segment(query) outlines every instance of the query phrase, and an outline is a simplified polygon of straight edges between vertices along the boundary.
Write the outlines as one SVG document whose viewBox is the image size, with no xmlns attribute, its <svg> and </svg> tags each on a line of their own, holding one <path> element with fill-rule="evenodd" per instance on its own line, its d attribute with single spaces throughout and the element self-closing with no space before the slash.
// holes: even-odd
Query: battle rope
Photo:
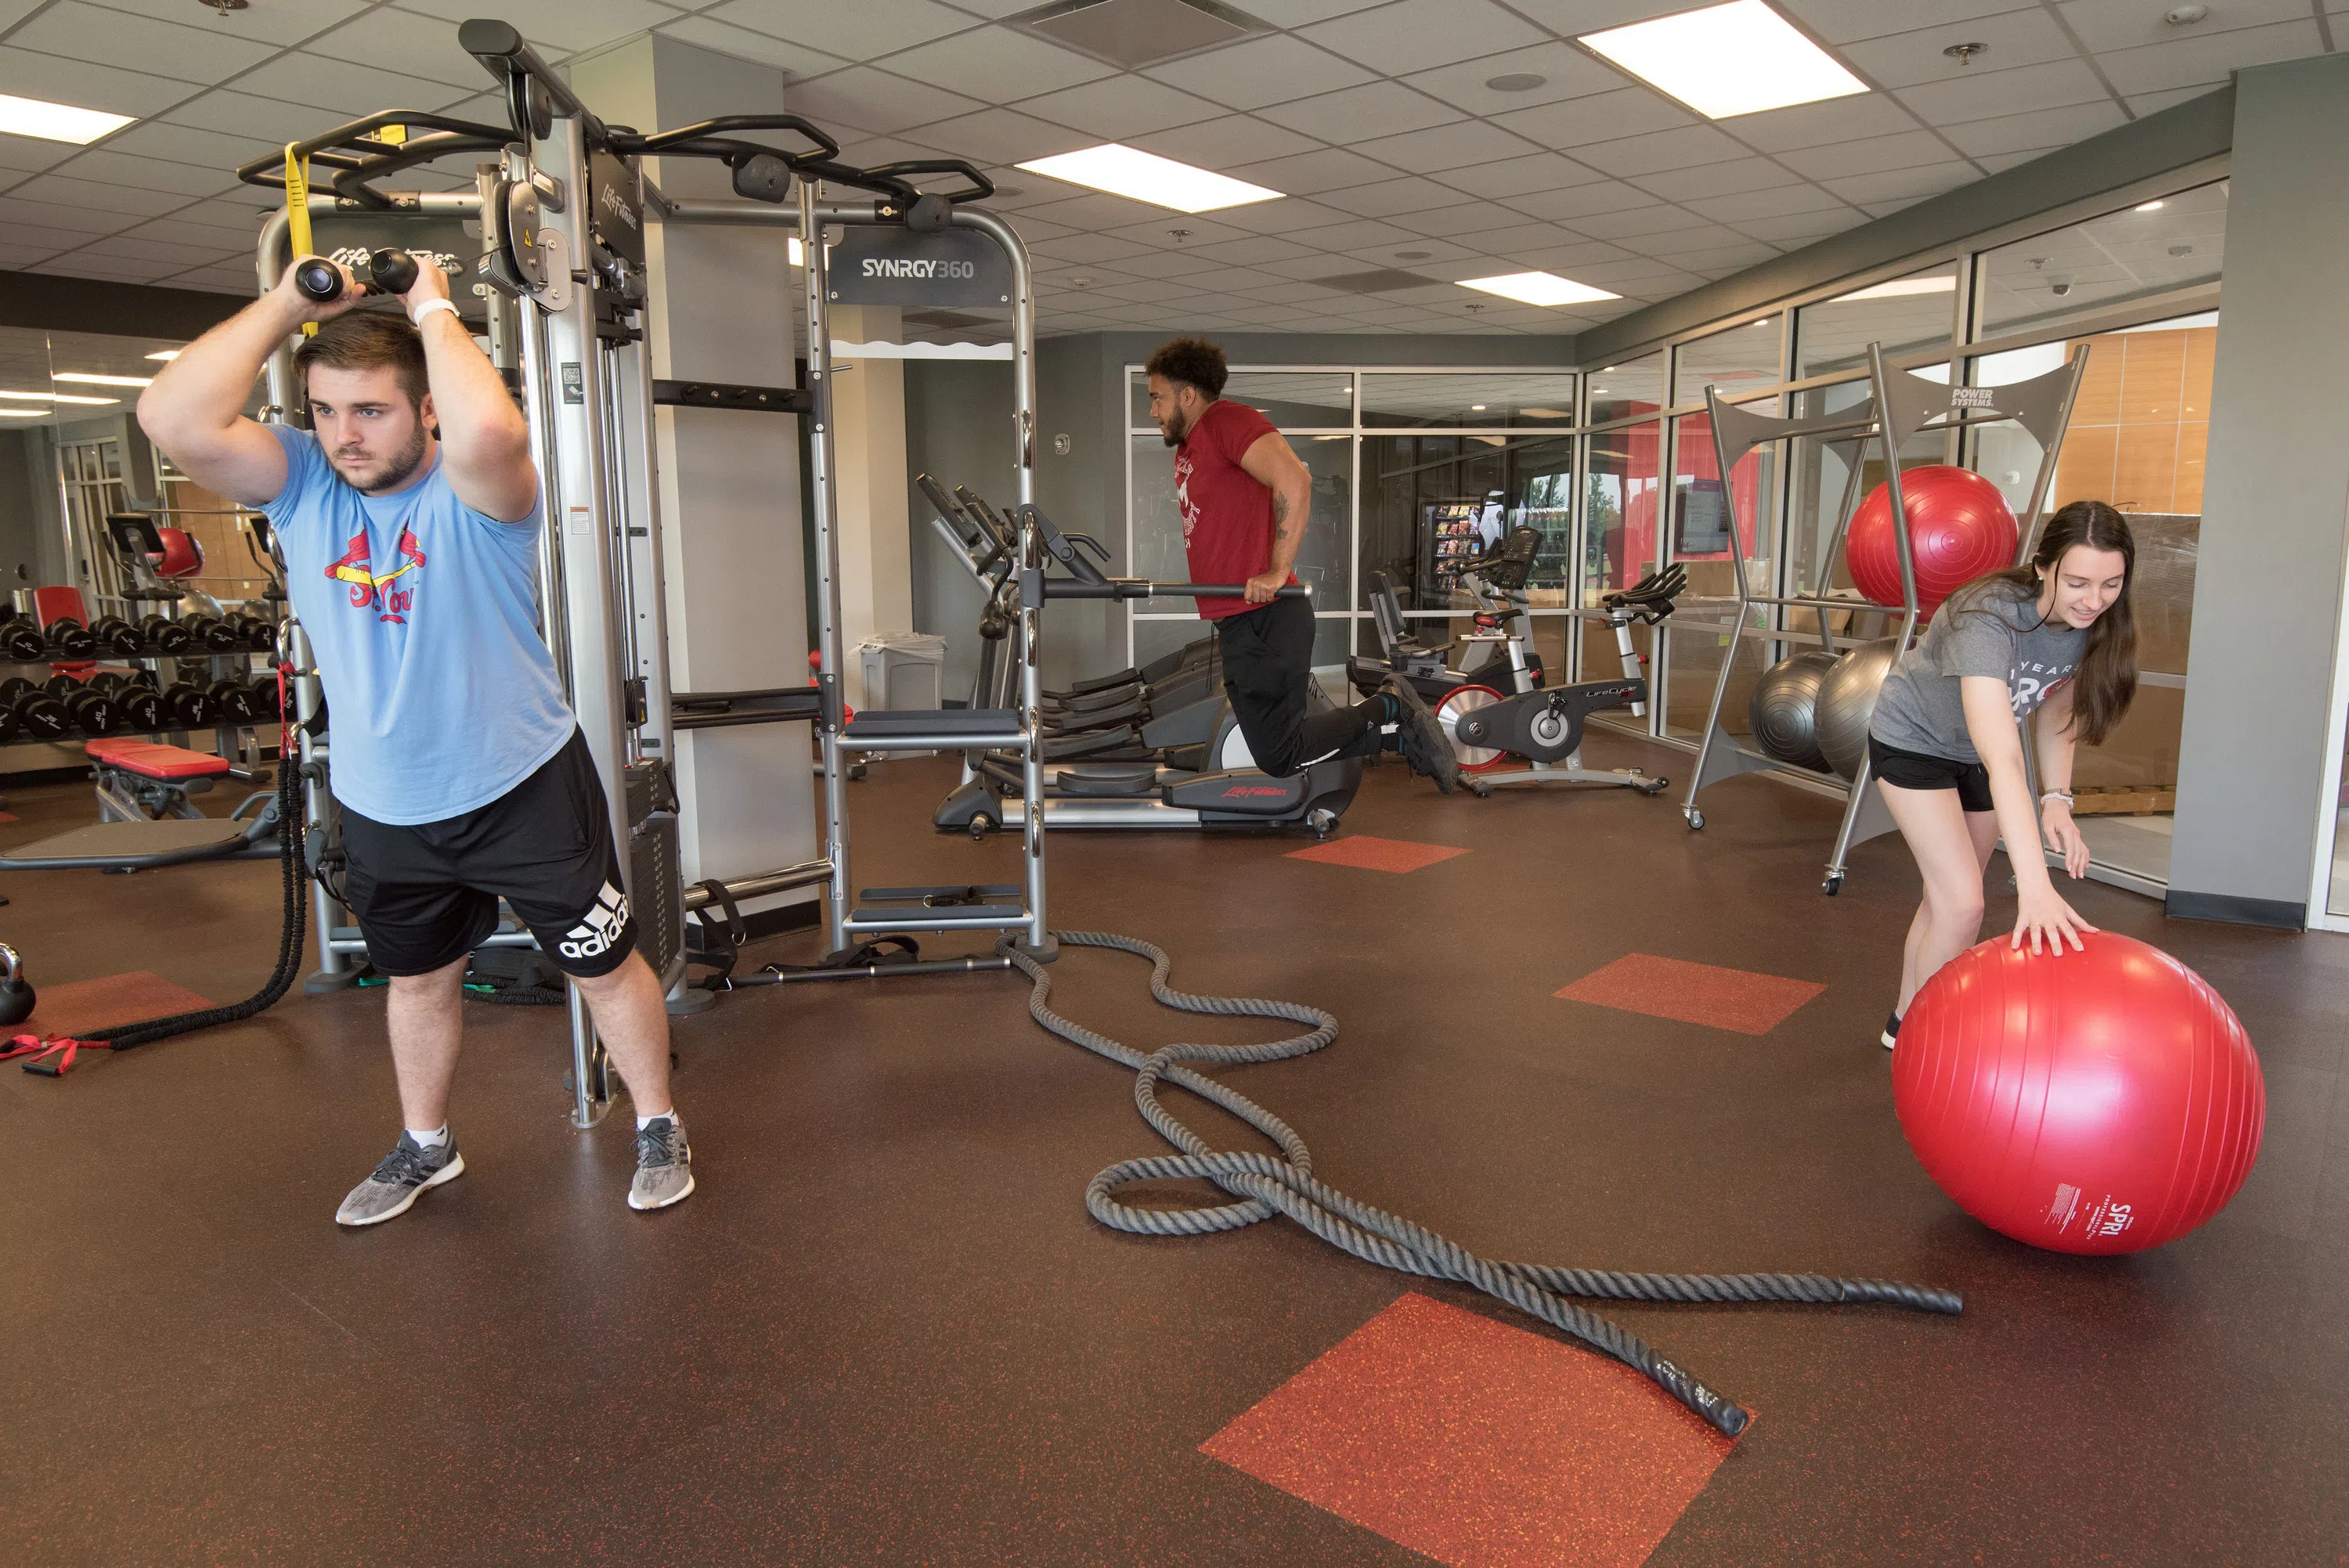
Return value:
<svg viewBox="0 0 2349 1568">
<path fill-rule="evenodd" d="M 276 806 L 284 903 L 280 950 L 274 970 L 261 990 L 244 1001 L 64 1037 L 17 1036 L 0 1044 L 0 1062 L 22 1057 L 24 1070 L 42 1076 L 64 1077 L 81 1048 L 119 1051 L 256 1016 L 284 996 L 301 967 L 307 928 L 304 851 L 305 821 L 300 766 L 295 758 L 290 727 L 282 720 Z M 284 669 L 278 672 L 281 713 L 289 712 Z"/>
<path fill-rule="evenodd" d="M 1956 1293 L 1899 1283 L 1785 1274 L 1670 1274 L 1560 1268 L 1483 1260 L 1418 1225 L 1352 1200 L 1312 1179 L 1310 1152 L 1298 1133 L 1262 1106 L 1180 1063 L 1261 1063 L 1308 1055 L 1330 1044 L 1340 1027 L 1334 1016 L 1309 1006 L 1275 1000 L 1195 995 L 1168 987 L 1169 955 L 1147 942 L 1113 934 L 1057 933 L 1062 945 L 1112 949 L 1143 956 L 1152 962 L 1151 994 L 1164 1006 L 1195 1014 L 1274 1018 L 1314 1026 L 1309 1033 L 1255 1046 L 1175 1043 L 1146 1055 L 1052 1012 L 1049 971 L 1007 941 L 998 948 L 1033 982 L 1029 1009 L 1034 1020 L 1053 1034 L 1136 1071 L 1134 1099 L 1144 1119 L 1183 1154 L 1121 1161 L 1095 1176 L 1085 1191 L 1088 1212 L 1099 1222 L 1124 1232 L 1158 1235 L 1198 1235 L 1246 1226 L 1281 1213 L 1352 1255 L 1408 1274 L 1460 1282 L 1519 1308 L 1641 1373 L 1721 1431 L 1733 1437 L 1744 1429 L 1750 1415 L 1617 1326 L 1564 1298 L 1571 1296 L 1639 1301 L 1882 1304 L 1955 1315 L 1963 1306 Z M 1215 1150 L 1158 1103 L 1160 1081 L 1178 1086 L 1241 1119 L 1280 1146 L 1282 1156 Z M 1120 1202 L 1113 1194 L 1133 1182 L 1203 1177 L 1241 1201 L 1206 1208 L 1144 1209 Z"/>
</svg>

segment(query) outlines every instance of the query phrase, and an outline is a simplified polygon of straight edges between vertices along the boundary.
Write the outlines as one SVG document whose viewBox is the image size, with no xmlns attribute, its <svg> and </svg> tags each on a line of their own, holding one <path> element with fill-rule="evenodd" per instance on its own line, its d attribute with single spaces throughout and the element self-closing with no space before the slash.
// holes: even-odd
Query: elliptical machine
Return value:
<svg viewBox="0 0 2349 1568">
<path fill-rule="evenodd" d="M 1164 748 L 1148 759 L 1122 762 L 1082 761 L 1054 769 L 1040 804 L 1047 829 L 1275 830 L 1300 827 L 1325 837 L 1360 789 L 1361 758 L 1324 758 L 1285 779 L 1257 769 L 1217 681 L 1212 697 L 1192 700 L 1143 724 L 1138 734 L 1146 741 L 1159 725 L 1197 725 L 1203 701 L 1212 704 L 1212 728 L 1203 740 Z M 1017 672 L 1025 657 L 1016 611 L 1022 595 L 1121 600 L 1239 595 L 1239 586 L 1161 583 L 1103 574 L 1108 551 L 1088 534 L 1064 533 L 1036 508 L 1022 507 L 1015 521 L 1031 522 L 1046 553 L 1043 566 L 1017 573 L 1016 544 L 993 539 L 966 504 L 959 522 L 943 507 L 935 524 L 988 595 L 988 624 L 1000 624 L 1001 634 L 983 638 L 979 683 L 984 691 L 993 668 Z M 992 753 L 965 753 L 963 778 L 933 816 L 939 830 L 969 832 L 974 838 L 1026 825 L 1019 759 Z M 1321 709 L 1334 706 L 1316 684 L 1309 691 L 1309 703 Z M 1282 590 L 1284 596 L 1308 596 L 1299 586 Z M 924 486 L 935 504 L 940 494 Z"/>
<path fill-rule="evenodd" d="M 1521 527 L 1463 566 L 1457 581 L 1474 596 L 1473 632 L 1454 645 L 1432 646 L 1408 635 L 1393 586 L 1382 572 L 1371 574 L 1371 600 L 1384 660 L 1357 657 L 1349 662 L 1349 681 L 1367 696 L 1391 673 L 1401 674 L 1430 703 L 1459 760 L 1464 781 L 1481 797 L 1501 785 L 1522 783 L 1586 784 L 1629 788 L 1651 796 L 1669 787 L 1669 779 L 1631 769 L 1602 771 L 1582 768 L 1578 757 L 1585 722 L 1590 713 L 1620 707 L 1644 717 L 1649 684 L 1630 629 L 1635 624 L 1655 625 L 1669 616 L 1686 584 L 1685 567 L 1674 564 L 1601 599 L 1603 620 L 1614 631 L 1623 677 L 1549 688 L 1532 643 L 1525 585 L 1542 538 L 1538 531 Z M 1459 669 L 1446 666 L 1454 646 L 1465 649 Z"/>
</svg>

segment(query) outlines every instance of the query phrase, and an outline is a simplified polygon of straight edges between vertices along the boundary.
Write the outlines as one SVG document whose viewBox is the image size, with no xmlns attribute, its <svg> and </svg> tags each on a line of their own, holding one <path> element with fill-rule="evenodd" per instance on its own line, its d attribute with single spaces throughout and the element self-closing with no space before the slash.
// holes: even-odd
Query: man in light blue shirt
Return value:
<svg viewBox="0 0 2349 1568">
<path fill-rule="evenodd" d="M 585 995 L 638 1113 L 638 1169 L 628 1199 L 635 1209 L 666 1208 L 693 1191 L 688 1150 L 668 1092 L 668 1028 L 660 985 L 639 955 L 602 786 L 538 626 L 535 593 L 543 521 L 526 420 L 459 318 L 441 272 L 424 259 L 398 313 L 357 304 L 357 286 L 322 304 L 297 293 L 291 266 L 277 289 L 180 353 L 140 400 L 140 425 L 185 474 L 222 495 L 269 511 L 286 561 L 286 592 L 313 646 L 331 724 L 331 789 L 342 810 L 348 901 L 377 968 L 390 976 L 388 1023 L 405 1126 L 393 1150 L 344 1202 L 336 1221 L 358 1227 L 391 1219 L 464 1169 L 445 1115 L 461 1036 L 462 979 L 471 952 L 492 933 L 502 897 Z M 324 324 L 297 351 L 313 428 L 257 425 L 240 411 L 265 357 L 306 321 Z"/>
</svg>

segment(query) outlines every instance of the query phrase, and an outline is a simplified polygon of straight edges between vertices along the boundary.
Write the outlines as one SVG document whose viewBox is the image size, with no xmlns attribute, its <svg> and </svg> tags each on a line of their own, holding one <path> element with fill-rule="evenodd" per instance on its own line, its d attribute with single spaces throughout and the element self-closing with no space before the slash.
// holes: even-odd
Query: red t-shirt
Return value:
<svg viewBox="0 0 2349 1568">
<path fill-rule="evenodd" d="M 1240 584 L 1271 567 L 1273 491 L 1242 469 L 1240 460 L 1256 441 L 1275 428 L 1256 408 L 1220 399 L 1206 408 L 1176 450 L 1174 480 L 1192 582 Z M 1256 608 L 1242 598 L 1214 598 L 1196 601 L 1201 618 L 1218 620 Z"/>
</svg>

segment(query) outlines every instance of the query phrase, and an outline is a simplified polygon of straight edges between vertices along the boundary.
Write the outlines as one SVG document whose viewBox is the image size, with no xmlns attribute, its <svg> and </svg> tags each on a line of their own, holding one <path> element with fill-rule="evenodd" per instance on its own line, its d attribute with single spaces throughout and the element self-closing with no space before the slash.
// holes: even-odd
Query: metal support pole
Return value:
<svg viewBox="0 0 2349 1568">
<path fill-rule="evenodd" d="M 846 923 L 850 915 L 848 813 L 839 721 L 841 669 L 839 558 L 833 450 L 833 387 L 829 348 L 827 294 L 828 268 L 817 182 L 802 180 L 799 187 L 799 228 L 802 242 L 809 390 L 812 402 L 809 434 L 810 489 L 813 502 L 818 624 L 818 678 L 824 700 L 817 728 L 823 753 L 827 855 L 832 866 L 828 924 L 831 951 L 848 946 Z"/>
</svg>

